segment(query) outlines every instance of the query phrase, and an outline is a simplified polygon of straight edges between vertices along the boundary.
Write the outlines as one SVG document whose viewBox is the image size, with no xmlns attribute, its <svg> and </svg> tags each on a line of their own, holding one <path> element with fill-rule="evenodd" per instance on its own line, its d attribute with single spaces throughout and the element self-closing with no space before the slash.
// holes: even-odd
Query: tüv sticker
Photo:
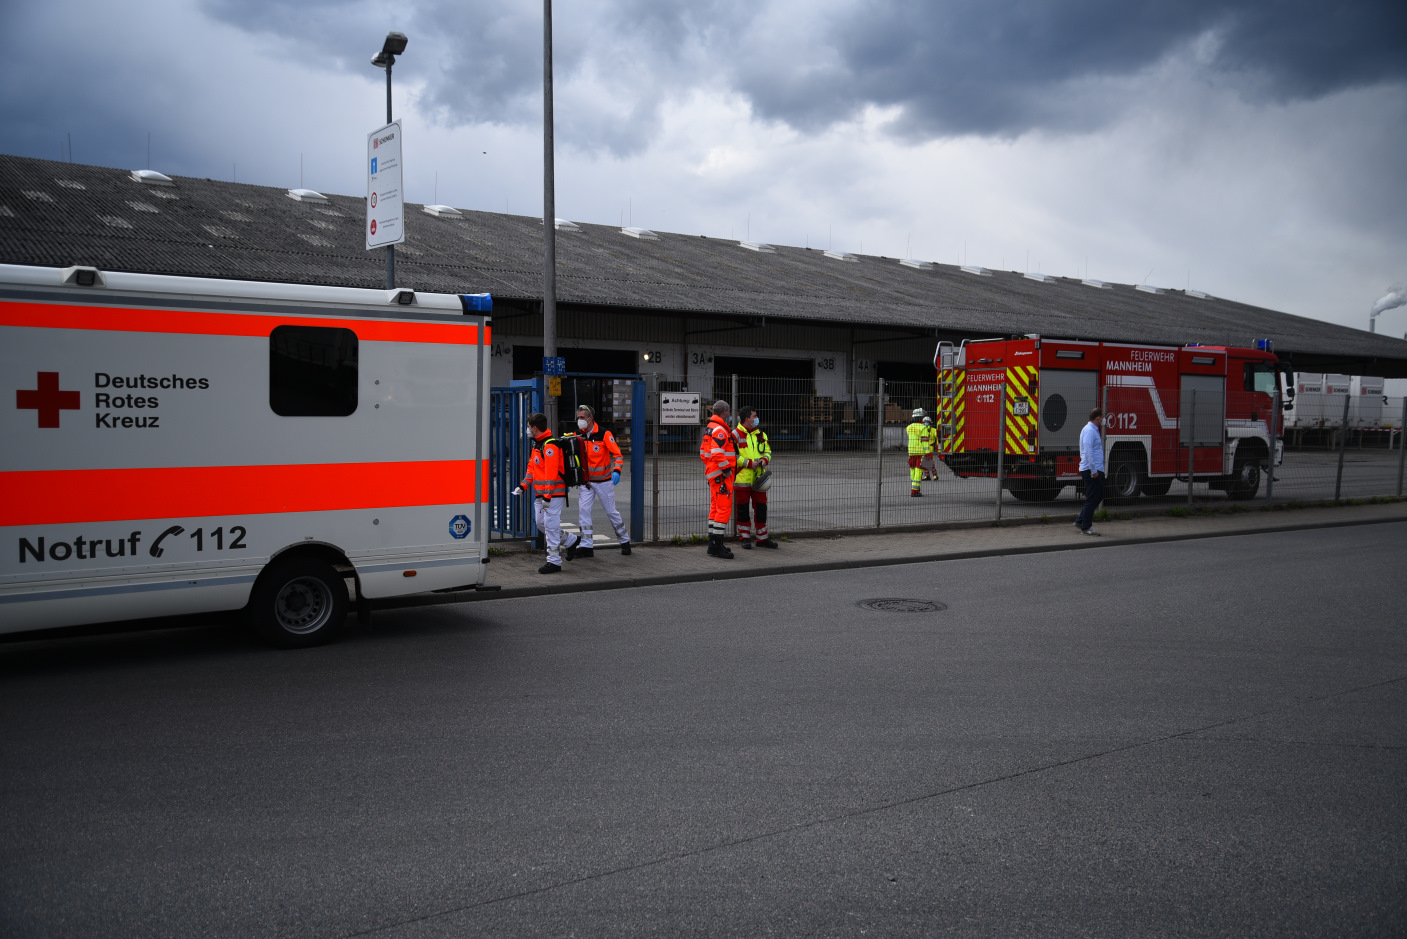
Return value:
<svg viewBox="0 0 1407 939">
<path fill-rule="evenodd" d="M 471 532 L 471 524 L 470 520 L 466 515 L 460 514 L 452 518 L 449 524 L 449 533 L 456 539 L 463 539 Z"/>
</svg>

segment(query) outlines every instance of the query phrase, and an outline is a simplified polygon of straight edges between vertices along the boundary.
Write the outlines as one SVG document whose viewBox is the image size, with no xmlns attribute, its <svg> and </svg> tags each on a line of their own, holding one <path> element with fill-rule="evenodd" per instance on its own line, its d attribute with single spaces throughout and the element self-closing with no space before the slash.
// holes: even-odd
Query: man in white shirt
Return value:
<svg viewBox="0 0 1407 939">
<path fill-rule="evenodd" d="M 1096 407 L 1090 412 L 1089 421 L 1080 433 L 1080 458 L 1079 469 L 1085 493 L 1085 503 L 1075 523 L 1083 535 L 1097 536 L 1101 534 L 1092 528 L 1093 515 L 1103 498 L 1106 478 L 1104 448 L 1101 430 L 1104 418 L 1103 409 Z"/>
</svg>

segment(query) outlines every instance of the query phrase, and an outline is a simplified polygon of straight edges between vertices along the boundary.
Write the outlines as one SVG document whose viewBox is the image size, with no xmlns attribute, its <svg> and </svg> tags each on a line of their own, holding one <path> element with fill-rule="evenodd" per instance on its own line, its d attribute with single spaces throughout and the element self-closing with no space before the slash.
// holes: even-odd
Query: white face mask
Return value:
<svg viewBox="0 0 1407 939">
<path fill-rule="evenodd" d="M 590 427 L 590 422 L 586 419 L 579 418 L 577 421 L 577 426 L 582 430 L 586 430 Z"/>
<path fill-rule="evenodd" d="M 750 422 L 750 426 L 756 428 L 760 424 L 760 419 L 754 416 Z"/>
</svg>

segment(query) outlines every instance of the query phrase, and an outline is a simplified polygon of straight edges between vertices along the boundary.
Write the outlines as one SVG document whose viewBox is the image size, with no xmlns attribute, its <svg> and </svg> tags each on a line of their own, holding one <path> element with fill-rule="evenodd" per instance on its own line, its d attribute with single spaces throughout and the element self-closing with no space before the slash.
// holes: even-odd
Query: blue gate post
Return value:
<svg viewBox="0 0 1407 939">
<path fill-rule="evenodd" d="M 646 436 L 646 392 L 644 379 L 632 382 L 631 463 L 631 505 L 630 538 L 637 545 L 643 542 L 645 507 L 644 493 Z"/>
<path fill-rule="evenodd" d="M 490 507 L 490 531 L 498 533 L 502 540 L 535 536 L 534 521 L 531 510 L 531 493 L 515 498 L 511 493 L 525 474 L 529 448 L 524 432 L 530 411 L 531 389 L 522 387 L 491 388 L 491 476 L 488 488 Z"/>
</svg>

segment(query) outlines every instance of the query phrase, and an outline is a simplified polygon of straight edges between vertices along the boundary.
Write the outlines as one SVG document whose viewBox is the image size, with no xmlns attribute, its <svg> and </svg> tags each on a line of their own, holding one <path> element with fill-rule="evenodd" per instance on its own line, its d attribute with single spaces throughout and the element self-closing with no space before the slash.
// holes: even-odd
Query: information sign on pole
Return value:
<svg viewBox="0 0 1407 939">
<path fill-rule="evenodd" d="M 367 219 L 365 248 L 371 250 L 405 242 L 402 189 L 402 131 L 400 121 L 395 121 L 370 133 L 367 138 Z"/>
<path fill-rule="evenodd" d="M 699 393 L 681 392 L 660 392 L 660 425 L 696 425 L 700 424 L 701 397 Z"/>
<path fill-rule="evenodd" d="M 543 356 L 543 373 L 546 375 L 564 375 L 566 371 L 565 366 L 565 357 L 559 356 L 549 357 Z"/>
</svg>

